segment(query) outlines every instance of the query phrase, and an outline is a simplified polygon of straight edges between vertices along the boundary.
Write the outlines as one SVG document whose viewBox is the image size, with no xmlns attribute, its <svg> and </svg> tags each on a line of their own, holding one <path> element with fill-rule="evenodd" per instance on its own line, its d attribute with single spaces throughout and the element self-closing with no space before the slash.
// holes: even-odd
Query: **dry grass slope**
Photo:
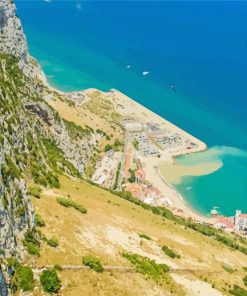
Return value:
<svg viewBox="0 0 247 296">
<path fill-rule="evenodd" d="M 239 252 L 231 250 L 218 242 L 203 236 L 192 230 L 153 214 L 100 188 L 88 184 L 84 182 L 73 181 L 65 177 L 61 177 L 61 188 L 54 190 L 44 190 L 40 199 L 33 198 L 33 202 L 37 211 L 44 219 L 46 226 L 41 229 L 43 234 L 47 237 L 57 236 L 60 245 L 56 248 L 49 247 L 44 243 L 42 247 L 41 255 L 33 264 L 39 266 L 48 264 L 73 265 L 81 265 L 82 256 L 89 254 L 99 257 L 103 265 L 130 266 L 130 262 L 121 256 L 122 251 L 132 252 L 153 259 L 158 263 L 165 263 L 173 269 L 179 268 L 184 270 L 171 272 L 162 284 L 158 284 L 139 273 L 114 271 L 106 271 L 100 274 L 90 270 L 73 271 L 65 270 L 60 273 L 63 286 L 61 295 L 145 295 L 197 295 L 199 290 L 201 295 L 227 295 L 229 288 L 236 284 L 242 286 L 242 267 L 247 265 L 247 257 Z M 56 202 L 57 196 L 67 196 L 83 206 L 89 211 L 84 215 L 72 208 L 65 208 Z M 160 248 L 164 245 L 170 247 L 180 255 L 180 259 L 173 259 L 167 256 Z M 225 271 L 221 266 L 225 262 L 237 270 L 231 274 Z M 151 240 L 140 237 L 139 233 L 145 233 Z M 33 295 L 42 295 L 40 290 L 36 290 Z M 197 272 L 185 271 L 192 268 Z"/>
</svg>

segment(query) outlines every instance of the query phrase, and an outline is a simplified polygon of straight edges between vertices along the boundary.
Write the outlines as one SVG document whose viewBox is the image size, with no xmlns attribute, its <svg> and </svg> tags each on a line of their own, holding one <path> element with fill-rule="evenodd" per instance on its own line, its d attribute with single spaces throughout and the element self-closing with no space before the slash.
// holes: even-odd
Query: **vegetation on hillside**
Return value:
<svg viewBox="0 0 247 296">
<path fill-rule="evenodd" d="M 28 253 L 31 255 L 39 256 L 40 254 L 40 234 L 35 228 L 31 230 L 26 231 L 25 237 L 23 241 L 23 245 L 24 245 Z"/>
<path fill-rule="evenodd" d="M 130 261 L 135 267 L 137 271 L 145 275 L 154 280 L 158 281 L 163 278 L 164 278 L 165 274 L 169 271 L 169 267 L 165 264 L 158 264 L 153 260 L 149 258 L 140 256 L 141 255 L 129 253 L 124 252 L 123 251 L 122 256 Z"/>
<path fill-rule="evenodd" d="M 77 209 L 76 210 L 83 214 L 86 214 L 87 213 L 87 209 L 85 208 L 81 205 L 76 202 L 75 201 L 68 198 L 62 197 L 57 197 L 57 202 L 61 205 L 65 207 Z"/>
<path fill-rule="evenodd" d="M 28 266 L 24 266 L 19 263 L 14 257 L 7 259 L 8 264 L 8 268 L 12 271 L 12 277 L 10 283 L 10 287 L 12 291 L 18 291 L 22 290 L 25 292 L 32 292 L 34 288 L 35 284 L 34 279 L 34 275 L 32 269 Z"/>
<path fill-rule="evenodd" d="M 162 251 L 168 256 L 172 258 L 180 258 L 180 255 L 178 254 L 170 248 L 166 246 L 162 246 Z"/>
<path fill-rule="evenodd" d="M 89 267 L 97 272 L 103 272 L 103 270 L 104 270 L 102 265 L 99 259 L 96 257 L 92 255 L 85 255 L 87 256 L 83 256 L 82 261 L 82 262 L 85 266 L 89 266 Z"/>
<path fill-rule="evenodd" d="M 61 288 L 61 281 L 58 277 L 56 269 L 47 269 L 42 272 L 40 276 L 40 281 L 42 285 L 44 291 L 50 293 L 58 293 Z"/>
</svg>

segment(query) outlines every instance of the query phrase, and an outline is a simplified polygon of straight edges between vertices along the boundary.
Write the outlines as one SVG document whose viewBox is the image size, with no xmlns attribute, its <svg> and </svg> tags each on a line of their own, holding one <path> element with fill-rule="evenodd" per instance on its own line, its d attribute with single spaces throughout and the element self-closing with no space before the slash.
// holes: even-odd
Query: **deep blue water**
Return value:
<svg viewBox="0 0 247 296">
<path fill-rule="evenodd" d="M 90 87 L 95 87 L 104 90 L 116 88 L 206 142 L 209 147 L 220 146 L 239 147 L 239 155 L 219 154 L 224 164 L 222 169 L 212 175 L 197 177 L 187 177 L 177 188 L 194 207 L 203 213 L 208 213 L 212 204 L 218 204 L 224 213 L 230 214 L 237 208 L 247 211 L 247 169 L 246 156 L 240 153 L 247 148 L 247 2 L 194 2 L 152 1 L 136 2 L 128 1 L 94 2 L 54 1 L 50 3 L 42 1 L 17 1 L 18 13 L 22 21 L 31 52 L 39 61 L 43 67 L 51 84 L 65 91 L 77 90 Z M 175 93 L 169 89 L 170 82 L 176 86 L 177 92 Z M 189 183 L 193 188 L 189 193 L 184 189 Z M 142 71 L 150 71 L 149 75 L 143 76 Z M 223 186 L 222 184 L 230 184 L 230 180 L 234 185 Z M 210 198 L 212 202 L 203 202 Z M 130 70 L 125 67 L 131 65 Z"/>
</svg>

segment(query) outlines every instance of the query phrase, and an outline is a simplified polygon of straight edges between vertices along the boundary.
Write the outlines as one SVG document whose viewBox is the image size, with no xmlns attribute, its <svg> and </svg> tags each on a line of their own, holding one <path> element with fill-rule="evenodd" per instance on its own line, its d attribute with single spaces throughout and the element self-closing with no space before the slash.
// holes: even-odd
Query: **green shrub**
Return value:
<svg viewBox="0 0 247 296">
<path fill-rule="evenodd" d="M 234 273 L 235 270 L 229 265 L 225 263 L 224 264 L 223 262 L 222 267 L 226 272 L 230 273 Z"/>
<path fill-rule="evenodd" d="M 85 266 L 89 266 L 90 268 L 95 270 L 97 272 L 103 272 L 103 267 L 99 259 L 91 255 L 87 255 L 82 258 L 82 262 Z"/>
<path fill-rule="evenodd" d="M 243 279 L 244 285 L 247 286 L 247 277 L 246 275 Z"/>
<path fill-rule="evenodd" d="M 247 272 L 247 267 L 243 267 L 243 270 Z"/>
<path fill-rule="evenodd" d="M 14 291 L 20 290 L 20 289 L 24 291 L 33 291 L 34 287 L 34 277 L 33 272 L 31 268 L 27 266 L 23 266 L 19 263 L 15 257 L 12 257 L 7 259 L 8 264 L 8 268 L 10 268 L 14 270 L 14 274 L 12 276 L 10 280 L 9 287 Z"/>
<path fill-rule="evenodd" d="M 162 251 L 165 252 L 166 255 L 172 258 L 180 258 L 180 255 L 174 252 L 173 250 L 166 246 L 162 246 Z"/>
<path fill-rule="evenodd" d="M 107 152 L 111 150 L 112 148 L 113 147 L 109 144 L 106 144 L 105 148 L 104 149 L 105 152 Z"/>
<path fill-rule="evenodd" d="M 38 232 L 34 229 L 32 230 L 28 230 L 25 235 L 25 239 L 23 240 L 23 244 L 26 248 L 28 252 L 30 255 L 34 255 L 39 256 L 40 246 L 40 238 Z"/>
<path fill-rule="evenodd" d="M 121 162 L 119 162 L 118 165 L 116 174 L 115 179 L 115 181 L 113 187 L 114 190 L 117 189 L 118 185 L 118 183 L 120 172 L 121 166 Z"/>
<path fill-rule="evenodd" d="M 147 276 L 152 279 L 156 280 L 157 281 L 165 277 L 165 274 L 169 271 L 169 267 L 165 264 L 158 264 L 153 260 L 146 257 L 143 257 L 137 254 L 127 253 L 123 252 L 125 253 L 122 253 L 122 256 L 130 261 L 135 267 L 137 271 Z"/>
<path fill-rule="evenodd" d="M 34 287 L 34 277 L 33 272 L 31 268 L 27 266 L 24 266 L 17 270 L 17 276 L 18 274 L 20 288 L 24 291 L 33 291 Z"/>
<path fill-rule="evenodd" d="M 141 233 L 138 234 L 140 238 L 143 238 L 147 240 L 152 240 L 148 235 Z"/>
<path fill-rule="evenodd" d="M 40 248 L 36 246 L 31 243 L 28 242 L 24 240 L 23 243 L 23 244 L 26 248 L 27 252 L 31 255 L 39 256 L 40 255 L 39 251 L 40 253 Z"/>
<path fill-rule="evenodd" d="M 62 271 L 63 269 L 61 265 L 57 264 L 55 264 L 54 267 L 54 269 L 58 271 Z"/>
<path fill-rule="evenodd" d="M 44 291 L 50 293 L 58 293 L 61 288 L 61 282 L 57 275 L 57 271 L 54 269 L 47 269 L 42 272 L 40 276 L 40 281 L 42 285 Z"/>
<path fill-rule="evenodd" d="M 134 170 L 130 170 L 130 174 L 132 175 L 128 178 L 128 180 L 130 183 L 134 183 L 136 179 L 135 175 L 135 171 Z"/>
<path fill-rule="evenodd" d="M 37 198 L 40 198 L 40 194 L 42 191 L 42 189 L 38 186 L 31 186 L 30 188 L 29 186 L 28 192 L 29 194 Z"/>
<path fill-rule="evenodd" d="M 52 247 L 56 248 L 59 244 L 58 239 L 54 237 L 52 238 L 47 240 L 47 244 Z"/>
<path fill-rule="evenodd" d="M 45 223 L 43 219 L 40 215 L 41 214 L 36 213 L 35 216 L 35 220 L 36 226 L 40 227 L 44 227 L 45 225 Z"/>
<path fill-rule="evenodd" d="M 83 207 L 83 206 L 72 200 L 68 198 L 60 197 L 58 197 L 57 200 L 57 202 L 61 205 L 65 207 L 72 208 L 73 208 L 82 213 L 85 214 L 87 213 L 87 209 Z"/>
<path fill-rule="evenodd" d="M 229 293 L 235 296 L 247 296 L 247 290 L 246 290 L 242 288 L 237 285 L 234 285 L 233 289 L 228 291 L 230 292 Z"/>
</svg>

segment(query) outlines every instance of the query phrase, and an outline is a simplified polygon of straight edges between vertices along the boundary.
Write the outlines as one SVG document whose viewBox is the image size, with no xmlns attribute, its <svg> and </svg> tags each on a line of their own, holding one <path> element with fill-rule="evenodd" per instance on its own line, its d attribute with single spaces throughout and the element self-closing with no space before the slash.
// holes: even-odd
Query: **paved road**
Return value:
<svg viewBox="0 0 247 296">
<path fill-rule="evenodd" d="M 120 172 L 119 176 L 118 181 L 117 191 L 121 191 L 122 189 L 122 185 L 121 187 L 122 183 L 124 170 L 125 165 L 125 161 L 126 157 L 127 149 L 130 139 L 129 133 L 126 130 L 126 133 L 124 145 L 124 149 L 123 154 L 121 160 L 121 165 Z"/>
<path fill-rule="evenodd" d="M 210 274 L 209 273 L 223 273 L 226 271 L 222 270 L 213 270 L 215 271 L 201 269 L 177 268 L 170 268 L 169 272 L 172 273 L 195 273 L 202 272 Z M 137 272 L 135 267 L 117 266 L 103 266 L 104 270 L 107 271 L 111 271 L 130 272 Z M 90 267 L 83 265 L 59 265 L 61 266 L 63 270 L 90 270 Z M 31 267 L 34 273 L 38 274 L 44 270 L 46 269 L 50 269 L 54 268 L 54 265 L 46 265 L 42 266 L 35 266 Z M 236 272 L 241 272 L 245 274 L 247 272 L 243 271 L 236 270 Z"/>
<path fill-rule="evenodd" d="M 131 272 L 135 271 L 135 268 L 133 267 L 115 266 L 103 266 L 103 269 L 106 271 L 116 271 Z M 60 265 L 63 270 L 89 270 L 90 268 L 90 267 L 83 265 Z M 45 265 L 43 266 L 35 266 L 31 267 L 34 273 L 39 273 L 46 269 L 50 269 L 54 268 L 54 265 Z"/>
</svg>

